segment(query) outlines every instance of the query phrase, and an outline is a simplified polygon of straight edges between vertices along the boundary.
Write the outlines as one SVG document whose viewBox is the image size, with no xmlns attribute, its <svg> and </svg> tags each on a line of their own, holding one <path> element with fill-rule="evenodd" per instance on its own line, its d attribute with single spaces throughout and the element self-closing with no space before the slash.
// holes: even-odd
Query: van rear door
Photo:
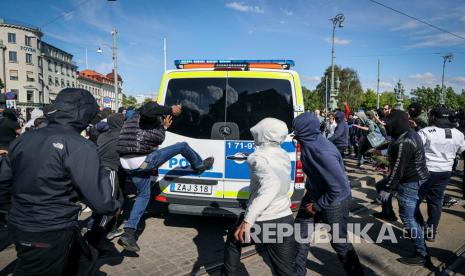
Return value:
<svg viewBox="0 0 465 276">
<path fill-rule="evenodd" d="M 161 191 L 166 194 L 215 198 L 223 198 L 224 174 L 224 159 L 219 157 L 224 157 L 224 136 L 218 134 L 220 128 L 216 126 L 225 124 L 225 97 L 227 72 L 197 71 L 190 72 L 177 71 L 168 73 L 165 77 L 163 93 L 159 99 L 160 102 L 167 106 L 182 104 L 182 114 L 178 117 L 174 118 L 172 126 L 168 129 L 165 141 L 162 148 L 178 142 L 186 142 L 204 158 L 211 156 L 215 156 L 215 162 L 212 169 L 204 172 L 200 175 L 195 175 L 188 167 L 188 162 L 179 155 L 173 158 L 159 168 L 159 174 L 165 176 L 160 182 Z"/>
<path fill-rule="evenodd" d="M 292 123 L 294 116 L 295 97 L 293 97 L 295 89 L 292 74 L 283 72 L 237 71 L 228 72 L 226 112 L 226 121 L 231 124 L 237 125 L 239 133 L 239 138 L 234 140 L 226 140 L 224 195 L 225 198 L 247 199 L 249 195 L 250 174 L 246 162 L 247 156 L 254 151 L 255 144 L 249 129 L 263 119 L 269 117 L 275 118 L 285 122 L 289 130 L 292 131 Z M 294 171 L 295 165 L 295 148 L 289 135 L 282 147 L 287 151 L 292 162 L 291 167 Z M 294 172 L 292 170 L 289 182 L 291 194 L 293 190 L 293 184 Z"/>
</svg>

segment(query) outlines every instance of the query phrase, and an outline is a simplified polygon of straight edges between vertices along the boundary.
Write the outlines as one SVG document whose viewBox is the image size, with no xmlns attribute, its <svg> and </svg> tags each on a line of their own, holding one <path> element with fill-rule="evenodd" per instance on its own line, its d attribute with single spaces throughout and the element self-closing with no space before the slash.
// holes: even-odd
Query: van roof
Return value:
<svg viewBox="0 0 465 276">
<path fill-rule="evenodd" d="M 238 70 L 245 71 L 252 69 L 270 69 L 289 70 L 293 66 L 295 66 L 295 62 L 292 60 L 279 60 L 276 59 L 272 60 L 175 60 L 175 65 L 177 69 L 210 69 L 220 71 L 231 71 L 233 70 L 240 71 Z"/>
</svg>

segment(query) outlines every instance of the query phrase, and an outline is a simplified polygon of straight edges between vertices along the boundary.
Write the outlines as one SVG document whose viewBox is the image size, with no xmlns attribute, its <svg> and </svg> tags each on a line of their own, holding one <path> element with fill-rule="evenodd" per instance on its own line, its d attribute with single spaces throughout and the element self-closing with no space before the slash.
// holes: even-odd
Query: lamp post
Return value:
<svg viewBox="0 0 465 276">
<path fill-rule="evenodd" d="M 115 110 L 118 111 L 119 107 L 119 95 L 118 82 L 118 78 L 117 67 L 118 69 L 117 62 L 117 35 L 118 33 L 116 28 L 113 28 L 112 32 L 111 32 L 113 40 L 113 44 L 112 47 L 109 46 L 105 44 L 102 44 L 112 49 L 113 69 L 114 84 L 115 102 Z M 101 47 L 99 47 L 97 51 L 98 53 L 102 53 L 103 51 Z"/>
<path fill-rule="evenodd" d="M 394 90 L 397 102 L 395 108 L 395 109 L 400 110 L 404 110 L 403 105 L 404 88 L 401 82 L 401 80 L 400 79 L 394 88 Z"/>
<path fill-rule="evenodd" d="M 6 95 L 7 89 L 6 84 L 7 80 L 6 79 L 6 59 L 5 55 L 6 49 L 7 48 L 5 44 L 3 44 L 3 40 L 0 40 L 0 48 L 2 51 L 2 68 L 3 74 L 2 78 L 5 97 Z"/>
<path fill-rule="evenodd" d="M 452 62 L 453 54 L 449 53 L 441 57 L 443 57 L 442 80 L 441 90 L 440 97 L 440 104 L 443 105 L 445 104 L 445 99 L 444 82 L 445 68 L 446 62 Z"/>
<path fill-rule="evenodd" d="M 330 99 L 330 106 L 331 110 L 333 110 L 337 108 L 337 96 L 334 84 L 334 52 L 335 54 L 334 47 L 335 31 L 336 27 L 342 28 L 343 27 L 342 23 L 346 17 L 342 14 L 337 14 L 334 18 L 328 19 L 331 20 L 333 24 L 332 35 L 332 41 L 331 62 L 331 74 Z"/>
</svg>

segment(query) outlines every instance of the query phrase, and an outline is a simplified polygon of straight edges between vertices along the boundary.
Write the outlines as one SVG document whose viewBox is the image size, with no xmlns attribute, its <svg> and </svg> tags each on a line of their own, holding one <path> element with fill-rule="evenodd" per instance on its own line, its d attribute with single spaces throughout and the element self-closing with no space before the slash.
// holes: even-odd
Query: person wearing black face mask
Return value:
<svg viewBox="0 0 465 276">
<path fill-rule="evenodd" d="M 9 160 L 12 202 L 8 217 L 10 235 L 15 243 L 18 260 L 14 273 L 16 275 L 73 275 L 78 269 L 76 262 L 81 254 L 79 247 L 83 250 L 86 257 L 94 261 L 92 251 L 81 238 L 77 222 L 80 207 L 79 200 L 84 201 L 95 212 L 102 215 L 110 215 L 120 208 L 121 204 L 115 197 L 116 193 L 109 173 L 100 162 L 95 145 L 80 135 L 98 111 L 98 106 L 91 93 L 82 89 L 68 88 L 61 91 L 56 98 L 54 115 L 49 117 L 49 123 L 46 127 L 24 133 L 9 145 Z M 9 176 L 2 175 L 3 180 Z"/>
<path fill-rule="evenodd" d="M 396 195 L 399 206 L 399 215 L 410 237 L 413 241 L 415 246 L 415 254 L 411 257 L 402 257 L 397 260 L 408 265 L 430 265 L 431 263 L 427 250 L 423 234 L 422 222 L 414 215 L 418 210 L 419 190 L 420 186 L 429 178 L 429 174 L 426 164 L 425 152 L 423 146 L 422 140 L 415 130 L 410 128 L 408 115 L 404 112 L 399 110 L 393 110 L 387 118 L 386 127 L 387 133 L 393 139 L 388 149 L 388 156 L 391 168 L 391 172 L 382 189 L 380 189 L 380 196 L 383 202 L 389 200 L 391 194 Z"/>
<path fill-rule="evenodd" d="M 410 126 L 416 130 L 417 131 L 423 128 L 428 126 L 428 118 L 427 113 L 422 111 L 422 107 L 420 103 L 418 103 L 414 102 L 409 105 L 408 109 L 408 113 L 410 117 Z"/>
</svg>

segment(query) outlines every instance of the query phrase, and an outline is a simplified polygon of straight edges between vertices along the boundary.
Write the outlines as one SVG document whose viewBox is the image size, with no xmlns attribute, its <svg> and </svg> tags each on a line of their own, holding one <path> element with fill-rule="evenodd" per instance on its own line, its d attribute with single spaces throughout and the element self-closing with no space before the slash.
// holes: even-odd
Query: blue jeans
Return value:
<svg viewBox="0 0 465 276">
<path fill-rule="evenodd" d="M 203 162 L 200 156 L 185 142 L 181 142 L 170 146 L 156 150 L 146 156 L 145 162 L 149 165 L 144 169 L 127 170 L 127 171 L 131 177 L 133 183 L 137 189 L 137 195 L 128 220 L 124 227 L 127 228 L 137 229 L 137 226 L 149 202 L 151 193 L 151 176 L 150 171 L 155 168 L 157 168 L 173 157 L 179 154 L 186 158 L 194 169 L 200 166 Z"/>
<path fill-rule="evenodd" d="M 423 225 L 421 218 L 418 217 L 419 207 L 419 192 L 420 186 L 426 181 L 415 181 L 411 182 L 400 183 L 398 187 L 397 193 L 397 197 L 399 208 L 399 215 L 407 231 L 409 236 L 414 243 L 415 248 L 418 254 L 422 256 L 427 256 L 427 250 L 424 238 Z"/>
<path fill-rule="evenodd" d="M 436 234 L 439 223 L 442 210 L 445 189 L 449 182 L 452 174 L 452 172 L 430 172 L 430 178 L 425 182 L 421 186 L 419 192 L 419 205 L 426 197 L 427 203 L 427 211 L 428 215 L 427 226 L 432 232 Z M 422 222 L 424 222 L 423 217 L 420 211 L 418 209 L 418 215 Z"/>
</svg>

